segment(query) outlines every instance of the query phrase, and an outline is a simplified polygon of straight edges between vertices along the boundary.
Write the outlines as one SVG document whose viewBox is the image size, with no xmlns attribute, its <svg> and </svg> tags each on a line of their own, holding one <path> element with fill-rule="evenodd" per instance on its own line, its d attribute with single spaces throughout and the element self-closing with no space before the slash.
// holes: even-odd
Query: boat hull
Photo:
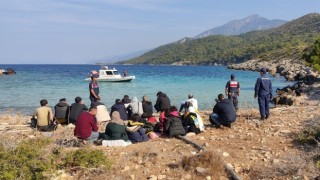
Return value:
<svg viewBox="0 0 320 180">
<path fill-rule="evenodd" d="M 97 81 L 100 82 L 129 82 L 133 79 L 135 79 L 135 76 L 126 76 L 128 77 L 114 78 L 97 78 Z M 91 78 L 86 78 L 85 81 L 91 81 Z"/>
</svg>

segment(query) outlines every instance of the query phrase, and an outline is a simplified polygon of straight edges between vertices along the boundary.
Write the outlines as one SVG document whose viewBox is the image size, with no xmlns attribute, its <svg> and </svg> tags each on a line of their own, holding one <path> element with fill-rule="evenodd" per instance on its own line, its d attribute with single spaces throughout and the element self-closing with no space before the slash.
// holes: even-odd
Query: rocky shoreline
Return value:
<svg viewBox="0 0 320 180">
<path fill-rule="evenodd" d="M 228 69 L 243 70 L 255 71 L 259 71 L 259 69 L 263 67 L 267 68 L 268 72 L 273 75 L 276 76 L 283 76 L 285 77 L 287 81 L 305 81 L 303 82 L 313 81 L 320 78 L 320 77 L 319 73 L 314 71 L 309 67 L 305 65 L 303 60 L 296 60 L 288 59 L 274 60 L 266 61 L 259 59 L 254 59 L 238 64 L 232 64 L 227 66 Z"/>
</svg>

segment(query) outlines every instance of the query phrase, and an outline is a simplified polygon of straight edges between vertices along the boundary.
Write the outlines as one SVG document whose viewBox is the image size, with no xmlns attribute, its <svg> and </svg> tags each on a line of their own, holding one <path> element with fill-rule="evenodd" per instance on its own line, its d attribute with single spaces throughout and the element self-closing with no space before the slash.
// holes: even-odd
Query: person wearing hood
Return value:
<svg viewBox="0 0 320 180">
<path fill-rule="evenodd" d="M 66 98 L 63 98 L 58 101 L 60 102 L 56 104 L 54 108 L 55 112 L 55 117 L 57 120 L 59 124 L 64 124 L 68 123 L 70 108 L 67 102 Z"/>
<path fill-rule="evenodd" d="M 131 102 L 131 100 L 128 95 L 124 95 L 123 99 L 122 100 L 122 101 L 127 109 L 127 107 L 128 107 Z"/>
<path fill-rule="evenodd" d="M 183 128 L 182 121 L 181 121 L 179 113 L 176 107 L 175 106 L 171 106 L 170 109 L 170 114 L 169 114 L 166 122 L 164 131 L 170 138 L 173 137 L 181 135 L 184 136 L 185 134 L 185 129 Z"/>
<path fill-rule="evenodd" d="M 111 111 L 110 114 L 112 115 L 114 111 L 118 111 L 120 114 L 121 119 L 124 120 L 128 120 L 128 116 L 127 111 L 123 103 L 120 99 L 116 99 L 115 102 L 115 104 L 111 107 Z"/>
<path fill-rule="evenodd" d="M 144 124 L 145 123 L 139 122 L 140 117 L 139 114 L 133 114 L 131 117 L 132 120 L 129 120 L 126 129 L 127 133 L 130 141 L 133 143 L 148 141 L 149 139 L 146 134 L 146 130 L 143 128 Z"/>
<path fill-rule="evenodd" d="M 143 113 L 145 113 L 151 115 L 153 114 L 153 109 L 152 102 L 150 101 L 148 96 L 144 95 L 142 98 L 142 103 Z"/>
<path fill-rule="evenodd" d="M 75 124 L 77 119 L 79 116 L 83 111 L 87 111 L 88 109 L 88 108 L 83 102 L 81 97 L 76 97 L 75 99 L 75 103 L 72 104 L 70 108 L 69 123 L 71 123 Z"/>
<path fill-rule="evenodd" d="M 132 116 L 130 115 L 137 114 L 140 116 L 143 114 L 143 109 L 142 102 L 139 102 L 137 97 L 133 97 L 132 101 L 131 102 L 127 108 L 129 118 L 130 117 Z"/>
<path fill-rule="evenodd" d="M 94 106 L 98 107 L 97 108 L 97 111 L 96 118 L 98 122 L 98 123 L 107 122 L 111 120 L 111 119 L 106 106 L 101 101 L 100 103 L 100 99 L 98 99 L 94 104 L 93 102 Z"/>
<path fill-rule="evenodd" d="M 122 120 L 118 111 L 114 111 L 111 115 L 111 120 L 107 125 L 105 129 L 105 134 L 103 138 L 105 140 L 121 140 L 128 141 L 129 139 L 126 131 L 126 127 L 127 121 Z"/>
</svg>

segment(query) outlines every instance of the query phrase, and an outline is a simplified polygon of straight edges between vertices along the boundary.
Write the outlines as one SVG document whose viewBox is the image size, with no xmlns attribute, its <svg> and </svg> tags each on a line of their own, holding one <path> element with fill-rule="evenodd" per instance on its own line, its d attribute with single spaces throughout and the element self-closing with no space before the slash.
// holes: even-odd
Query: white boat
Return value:
<svg viewBox="0 0 320 180">
<path fill-rule="evenodd" d="M 135 79 L 135 76 L 130 76 L 124 75 L 126 76 L 121 75 L 115 68 L 109 69 L 108 66 L 102 66 L 102 68 L 97 72 L 93 73 L 94 71 L 90 74 L 88 78 L 85 79 L 85 81 L 91 81 L 91 76 L 96 73 L 97 75 L 98 73 L 99 77 L 98 76 L 97 81 L 104 82 L 129 82 L 133 79 Z"/>
</svg>

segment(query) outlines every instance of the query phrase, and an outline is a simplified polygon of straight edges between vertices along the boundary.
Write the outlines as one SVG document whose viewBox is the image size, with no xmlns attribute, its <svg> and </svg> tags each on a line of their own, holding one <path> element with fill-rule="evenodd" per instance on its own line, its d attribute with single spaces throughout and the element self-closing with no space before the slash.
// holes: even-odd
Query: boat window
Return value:
<svg viewBox="0 0 320 180">
<path fill-rule="evenodd" d="M 119 72 L 117 71 L 113 71 L 114 73 L 114 75 L 119 75 Z"/>
<path fill-rule="evenodd" d="M 113 75 L 111 71 L 106 71 L 107 75 Z"/>
</svg>

